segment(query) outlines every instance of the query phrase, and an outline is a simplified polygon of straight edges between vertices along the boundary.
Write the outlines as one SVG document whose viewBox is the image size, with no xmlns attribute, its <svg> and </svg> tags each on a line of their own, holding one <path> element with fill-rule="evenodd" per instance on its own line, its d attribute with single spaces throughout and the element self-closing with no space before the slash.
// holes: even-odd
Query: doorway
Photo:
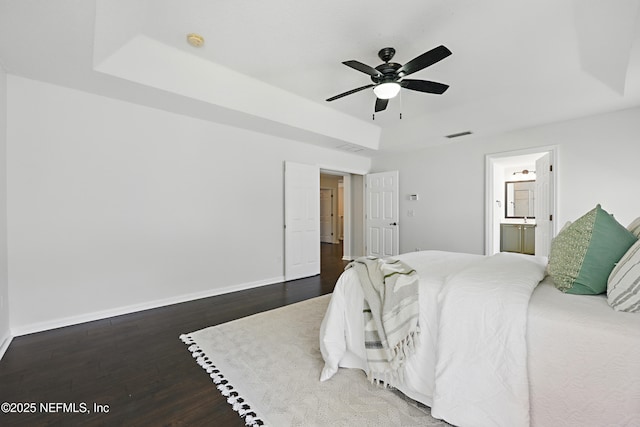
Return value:
<svg viewBox="0 0 640 427">
<path fill-rule="evenodd" d="M 364 175 L 327 169 L 320 169 L 320 189 L 333 189 L 333 199 L 332 208 L 333 216 L 331 221 L 333 233 L 331 243 L 320 243 L 325 245 L 330 244 L 335 246 L 330 249 L 334 251 L 341 247 L 342 260 L 350 261 L 364 254 Z"/>
<path fill-rule="evenodd" d="M 350 247 L 345 238 L 345 228 L 347 228 L 346 234 L 351 235 L 351 212 L 350 208 L 345 219 L 345 204 L 351 206 L 351 200 L 345 200 L 345 179 L 350 189 L 350 175 L 337 172 L 321 170 L 320 180 L 320 249 L 321 277 L 338 277 L 351 258 L 345 246 Z"/>
<path fill-rule="evenodd" d="M 501 238 L 501 230 L 511 230 L 515 224 L 522 230 L 535 233 L 535 251 L 536 255 L 547 256 L 550 246 L 551 239 L 556 233 L 554 218 L 556 218 L 557 172 L 552 165 L 557 164 L 557 147 L 553 146 L 491 154 L 486 156 L 485 205 L 485 254 L 490 255 L 500 252 L 501 248 L 505 243 Z M 534 195 L 529 204 L 534 205 L 535 214 L 517 215 L 509 208 L 509 203 L 514 203 L 509 197 L 507 189 L 510 182 L 523 182 L 533 180 L 536 189 Z M 527 238 L 523 233 L 522 241 L 524 254 L 525 250 Z"/>
<path fill-rule="evenodd" d="M 350 259 L 350 245 L 351 223 L 351 211 L 349 208 L 345 213 L 345 204 L 351 206 L 351 200 L 345 201 L 345 182 L 347 188 L 350 189 L 350 174 L 335 171 L 321 170 L 320 175 L 320 206 L 321 250 L 320 254 L 321 258 L 321 265 L 326 266 L 327 260 L 333 260 L 337 255 L 342 259 Z M 347 196 L 350 197 L 350 191 L 347 191 Z"/>
<path fill-rule="evenodd" d="M 340 244 L 342 260 L 349 261 L 364 255 L 364 175 L 350 172 L 340 172 L 321 168 L 317 166 L 286 161 L 284 167 L 284 276 L 287 281 L 319 274 L 321 269 L 320 212 L 321 186 L 326 187 L 326 182 L 320 183 L 321 177 L 335 181 L 336 188 L 333 192 L 334 196 L 340 194 L 342 203 L 332 203 L 333 218 L 331 227 L 334 239 L 329 244 Z M 337 215 L 336 209 L 340 205 L 342 209 L 341 215 Z M 340 230 L 341 240 L 337 238 L 336 230 Z"/>
</svg>

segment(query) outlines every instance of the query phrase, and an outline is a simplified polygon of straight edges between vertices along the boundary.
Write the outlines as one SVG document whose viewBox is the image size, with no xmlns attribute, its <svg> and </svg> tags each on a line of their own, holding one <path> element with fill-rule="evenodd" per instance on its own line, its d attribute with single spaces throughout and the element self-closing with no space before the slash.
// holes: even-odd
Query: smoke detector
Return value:
<svg viewBox="0 0 640 427">
<path fill-rule="evenodd" d="M 197 48 L 201 47 L 204 43 L 204 38 L 200 35 L 195 33 L 191 33 L 187 35 L 187 42 L 192 46 Z"/>
</svg>

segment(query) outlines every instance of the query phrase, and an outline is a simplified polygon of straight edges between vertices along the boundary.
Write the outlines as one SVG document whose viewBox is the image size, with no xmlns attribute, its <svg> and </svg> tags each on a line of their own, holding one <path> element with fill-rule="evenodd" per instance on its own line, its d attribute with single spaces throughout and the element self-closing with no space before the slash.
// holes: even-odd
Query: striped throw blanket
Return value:
<svg viewBox="0 0 640 427">
<path fill-rule="evenodd" d="M 403 369 L 406 359 L 413 353 L 418 342 L 419 326 L 418 276 L 415 270 L 399 260 L 362 257 L 350 263 L 346 268 L 355 268 L 362 286 L 364 295 L 365 346 L 369 369 L 368 376 L 371 381 L 377 380 L 389 385 L 403 381 Z"/>
</svg>

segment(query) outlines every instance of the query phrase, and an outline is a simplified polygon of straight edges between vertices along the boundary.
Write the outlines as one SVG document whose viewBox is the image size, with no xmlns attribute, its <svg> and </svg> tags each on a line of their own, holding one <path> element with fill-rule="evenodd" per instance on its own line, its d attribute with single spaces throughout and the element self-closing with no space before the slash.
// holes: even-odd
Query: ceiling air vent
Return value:
<svg viewBox="0 0 640 427">
<path fill-rule="evenodd" d="M 455 138 L 472 134 L 472 132 L 470 131 L 463 131 L 465 132 L 453 133 L 455 134 L 446 135 L 446 138 L 453 139 L 451 138 Z"/>
</svg>

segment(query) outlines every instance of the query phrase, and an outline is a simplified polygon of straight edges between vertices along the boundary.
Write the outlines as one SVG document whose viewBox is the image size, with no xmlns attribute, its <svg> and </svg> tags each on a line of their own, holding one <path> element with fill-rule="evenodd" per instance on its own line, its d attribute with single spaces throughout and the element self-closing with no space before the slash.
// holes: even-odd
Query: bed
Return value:
<svg viewBox="0 0 640 427">
<path fill-rule="evenodd" d="M 420 251 L 395 257 L 414 268 L 419 276 L 420 338 L 413 355 L 405 361 L 403 379 L 390 384 L 409 397 L 431 407 L 433 416 L 458 426 L 640 426 L 640 314 L 614 311 L 608 304 L 606 295 L 571 295 L 558 291 L 546 274 L 547 258 L 516 254 L 477 255 L 439 251 Z M 339 368 L 356 368 L 369 372 L 364 343 L 363 294 L 358 275 L 352 267 L 342 274 L 336 285 L 320 331 L 320 346 L 325 365 L 320 380 L 329 381 L 333 375 L 340 375 Z"/>
</svg>

